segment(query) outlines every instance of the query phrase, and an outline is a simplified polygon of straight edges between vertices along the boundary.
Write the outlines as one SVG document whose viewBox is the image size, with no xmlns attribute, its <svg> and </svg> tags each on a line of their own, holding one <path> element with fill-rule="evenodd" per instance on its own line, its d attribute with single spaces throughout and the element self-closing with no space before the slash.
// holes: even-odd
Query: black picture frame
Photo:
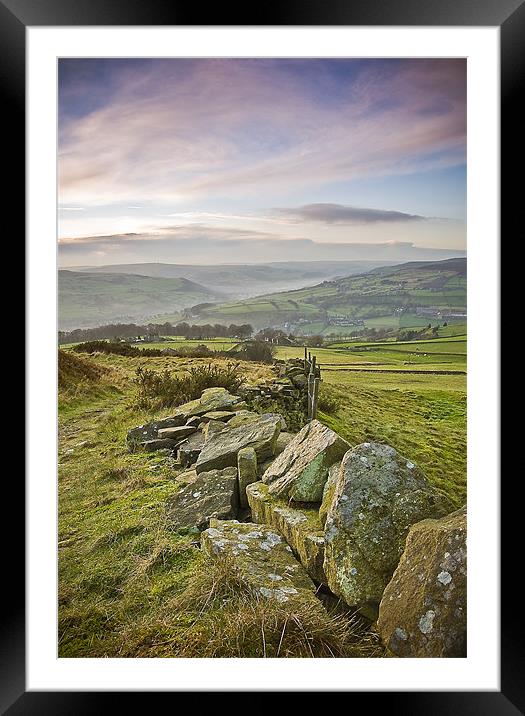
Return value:
<svg viewBox="0 0 525 716">
<path fill-rule="evenodd" d="M 520 205 L 521 181 L 515 181 L 523 165 L 522 115 L 518 110 L 525 78 L 525 2 L 521 0 L 334 0 L 283 0 L 279 3 L 255 4 L 240 11 L 236 5 L 217 4 L 204 9 L 196 4 L 165 0 L 0 0 L 0 91 L 4 137 L 15 151 L 9 167 L 8 203 L 21 217 L 25 215 L 25 142 L 24 119 L 25 95 L 25 28 L 34 26 L 163 25 L 184 26 L 213 25 L 408 26 L 499 26 L 501 42 L 501 162 L 502 230 L 514 215 L 513 208 Z M 25 681 L 24 538 L 23 529 L 24 486 L 20 475 L 10 475 L 3 509 L 18 517 L 16 538 L 4 543 L 4 598 L 8 597 L 8 607 L 2 610 L 0 637 L 0 712 L 15 716 L 30 714 L 88 714 L 121 709 L 131 695 L 135 707 L 145 702 L 141 693 L 91 692 L 26 692 Z M 441 714 L 497 714 L 502 716 L 525 713 L 524 652 L 519 627 L 523 625 L 520 591 L 514 584 L 516 564 L 513 560 L 512 545 L 519 544 L 520 502 L 508 496 L 512 487 L 502 490 L 502 506 L 504 510 L 501 565 L 503 590 L 501 604 L 501 692 L 373 692 L 375 707 L 382 701 L 389 712 L 430 716 Z M 243 700 L 246 708 L 263 711 L 266 701 L 265 695 L 255 703 L 249 698 Z M 352 710 L 356 707 L 356 697 L 370 698 L 372 694 L 352 693 Z M 194 702 L 191 711 L 205 712 Z"/>
</svg>

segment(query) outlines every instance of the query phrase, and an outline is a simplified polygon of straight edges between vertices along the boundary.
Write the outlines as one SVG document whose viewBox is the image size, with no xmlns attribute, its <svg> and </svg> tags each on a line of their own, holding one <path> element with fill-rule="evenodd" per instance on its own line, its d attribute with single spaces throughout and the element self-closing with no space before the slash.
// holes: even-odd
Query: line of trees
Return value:
<svg viewBox="0 0 525 716">
<path fill-rule="evenodd" d="M 215 338 L 232 338 L 241 340 L 250 338 L 253 332 L 253 327 L 249 324 L 236 325 L 232 323 L 228 326 L 220 324 L 213 324 L 197 325 L 184 322 L 173 324 L 167 322 L 163 324 L 155 324 L 151 323 L 142 325 L 132 323 L 126 324 L 109 324 L 93 328 L 77 329 L 70 331 L 59 331 L 58 338 L 59 344 L 109 339 L 109 340 L 132 339 L 139 337 L 182 336 L 188 339 L 194 339 L 201 340 Z"/>
</svg>

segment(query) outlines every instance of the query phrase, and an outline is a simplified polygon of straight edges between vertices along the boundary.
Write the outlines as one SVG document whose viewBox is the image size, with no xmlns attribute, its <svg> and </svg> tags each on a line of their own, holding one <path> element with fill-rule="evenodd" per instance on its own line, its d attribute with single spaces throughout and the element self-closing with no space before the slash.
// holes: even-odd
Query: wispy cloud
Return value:
<svg viewBox="0 0 525 716">
<path fill-rule="evenodd" d="M 307 61 L 210 60 L 145 62 L 113 79 L 111 98 L 80 117 L 65 113 L 60 126 L 59 180 L 61 202 L 89 206 L 112 202 L 139 203 L 149 200 L 177 204 L 197 197 L 255 196 L 263 190 L 270 194 L 286 187 L 311 187 L 354 178 L 405 174 L 456 165 L 465 159 L 465 109 L 464 60 L 435 60 L 366 64 L 348 80 L 335 79 L 321 60 L 304 73 Z"/>
<path fill-rule="evenodd" d="M 346 260 L 409 260 L 445 258 L 465 255 L 463 250 L 420 248 L 410 241 L 385 241 L 366 243 L 357 241 L 333 242 L 322 242 L 303 237 L 287 238 L 276 234 L 246 230 L 224 229 L 203 225 L 199 225 L 166 227 L 162 231 L 104 235 L 69 239 L 62 239 L 59 243 L 59 253 L 61 265 L 100 264 L 99 256 L 106 255 L 105 263 L 128 263 L 148 261 L 178 263 L 253 263 L 273 261 Z"/>
<path fill-rule="evenodd" d="M 296 208 L 277 208 L 276 211 L 281 215 L 300 222 L 319 222 L 329 224 L 365 224 L 381 222 L 392 222 L 397 223 L 401 222 L 422 221 L 427 217 L 396 211 L 353 207 L 330 203 L 315 203 Z"/>
</svg>

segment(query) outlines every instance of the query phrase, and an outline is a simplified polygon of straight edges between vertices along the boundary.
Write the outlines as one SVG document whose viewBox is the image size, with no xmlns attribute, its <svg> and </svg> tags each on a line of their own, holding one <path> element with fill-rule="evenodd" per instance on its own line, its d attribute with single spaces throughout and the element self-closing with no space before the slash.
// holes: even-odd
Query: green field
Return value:
<svg viewBox="0 0 525 716">
<path fill-rule="evenodd" d="M 62 270 L 58 274 L 59 298 L 59 328 L 63 330 L 101 325 L 105 323 L 120 323 L 138 322 L 160 312 L 178 311 L 195 304 L 219 300 L 221 294 L 184 278 L 161 278 L 135 275 L 79 272 Z"/>
<path fill-rule="evenodd" d="M 423 327 L 430 321 L 438 322 L 438 311 L 446 315 L 451 313 L 464 314 L 466 310 L 466 259 L 454 259 L 440 262 L 412 263 L 377 269 L 365 274 L 324 281 L 318 285 L 294 290 L 274 293 L 239 301 L 217 304 L 197 310 L 193 320 L 198 323 L 251 323 L 255 328 L 290 325 L 292 332 L 305 334 L 334 333 L 351 329 L 337 324 L 337 320 L 362 321 L 365 327 L 394 328 Z M 179 320 L 181 315 L 172 314 L 157 317 L 158 322 Z M 418 314 L 419 309 L 433 311 L 432 315 Z M 446 320 L 464 322 L 464 318 L 451 317 Z M 356 324 L 354 331 L 363 330 Z"/>
<path fill-rule="evenodd" d="M 127 428 L 170 412 L 151 414 L 133 407 L 135 369 L 139 366 L 178 372 L 208 360 L 167 357 L 147 358 L 97 354 L 81 358 L 105 371 L 97 382 L 73 375 L 59 391 L 59 656 L 64 657 L 124 657 L 241 656 L 260 655 L 260 632 L 248 646 L 232 625 L 242 605 L 219 598 L 196 602 L 195 591 L 209 568 L 191 538 L 171 533 L 165 504 L 179 488 L 170 460 L 155 453 L 128 453 L 125 441 Z M 466 501 L 466 336 L 444 336 L 433 341 L 375 344 L 356 343 L 311 350 L 322 366 L 321 399 L 330 402 L 318 417 L 353 444 L 375 440 L 388 443 L 419 464 L 431 482 L 446 493 L 458 507 Z M 248 382 L 255 383 L 272 375 L 271 367 L 253 363 L 242 363 Z M 378 656 L 377 649 L 361 636 L 346 656 Z M 277 358 L 302 357 L 303 347 L 278 347 Z M 231 341 L 175 341 L 176 346 L 192 343 L 232 346 Z"/>
</svg>

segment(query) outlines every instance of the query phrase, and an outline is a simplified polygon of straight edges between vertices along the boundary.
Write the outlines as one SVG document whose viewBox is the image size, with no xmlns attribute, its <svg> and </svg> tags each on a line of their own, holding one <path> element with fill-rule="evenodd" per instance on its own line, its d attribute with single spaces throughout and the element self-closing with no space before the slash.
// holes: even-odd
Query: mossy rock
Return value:
<svg viewBox="0 0 525 716">
<path fill-rule="evenodd" d="M 324 555 L 324 535 L 316 505 L 299 505 L 289 506 L 286 501 L 271 495 L 267 485 L 259 481 L 248 486 L 246 493 L 254 521 L 274 527 L 282 534 L 310 576 L 317 582 L 326 584 L 327 582 L 323 567 Z"/>
</svg>

